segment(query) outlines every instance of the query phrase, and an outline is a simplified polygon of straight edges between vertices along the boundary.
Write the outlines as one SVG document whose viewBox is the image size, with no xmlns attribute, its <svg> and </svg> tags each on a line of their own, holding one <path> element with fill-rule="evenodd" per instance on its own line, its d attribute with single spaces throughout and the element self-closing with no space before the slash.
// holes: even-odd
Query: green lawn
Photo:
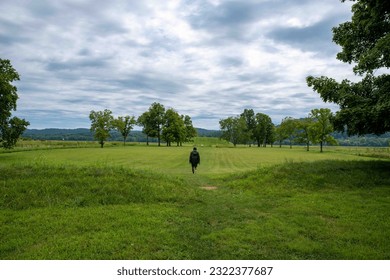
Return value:
<svg viewBox="0 0 390 280">
<path fill-rule="evenodd" d="M 135 146 L 119 146 L 102 149 L 98 147 L 80 148 L 49 149 L 24 151 L 12 153 L 5 153 L 1 154 L 0 165 L 5 165 L 22 163 L 31 165 L 40 164 L 51 166 L 93 166 L 97 167 L 108 166 L 120 166 L 133 169 L 152 170 L 158 172 L 180 175 L 188 174 L 191 170 L 188 163 L 189 154 L 192 149 L 192 146 L 178 147 L 160 147 L 154 146 L 137 145 Z M 211 176 L 221 174 L 228 174 L 234 172 L 239 172 L 252 170 L 262 166 L 267 166 L 277 164 L 296 162 L 310 162 L 322 160 L 364 160 L 365 158 L 359 157 L 353 154 L 345 153 L 346 149 L 342 152 L 334 152 L 333 149 L 329 152 L 321 153 L 314 149 L 308 152 L 302 147 L 295 147 L 292 149 L 285 147 L 281 148 L 277 147 L 271 148 L 243 147 L 231 148 L 225 147 L 221 148 L 206 146 L 205 147 L 198 147 L 201 155 L 200 175 Z"/>
<path fill-rule="evenodd" d="M 199 147 L 202 162 L 194 176 L 187 160 L 192 147 L 162 147 L 138 145 L 123 147 L 119 145 L 106 148 L 61 148 L 0 153 L 0 259 L 390 259 L 390 163 L 387 149 L 357 152 L 351 149 L 333 148 L 320 153 L 314 148 L 308 153 L 302 147 L 286 148 L 229 147 L 211 143 Z"/>
</svg>

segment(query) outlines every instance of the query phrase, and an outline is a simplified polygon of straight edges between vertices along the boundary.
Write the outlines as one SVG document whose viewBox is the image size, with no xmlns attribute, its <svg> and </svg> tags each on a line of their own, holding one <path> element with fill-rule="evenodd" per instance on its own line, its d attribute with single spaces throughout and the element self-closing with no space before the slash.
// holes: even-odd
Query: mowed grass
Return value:
<svg viewBox="0 0 390 280">
<path fill-rule="evenodd" d="M 119 146 L 102 149 L 98 147 L 82 148 L 52 149 L 44 150 L 38 149 L 24 152 L 6 153 L 1 154 L 0 166 L 21 163 L 33 165 L 36 164 L 43 164 L 49 166 L 84 166 L 107 167 L 118 166 L 128 168 L 146 170 L 177 175 L 183 175 L 187 174 L 191 171 L 188 162 L 192 146 L 178 147 L 174 146 L 170 147 L 158 147 L 154 145 L 149 146 L 141 145 L 133 146 Z M 307 152 L 304 147 L 295 147 L 292 149 L 284 147 L 265 148 L 249 147 L 224 147 L 220 148 L 216 147 L 204 146 L 206 147 L 198 147 L 201 157 L 201 163 L 200 165 L 201 175 L 211 176 L 252 170 L 262 166 L 268 166 L 282 163 L 301 162 L 310 162 L 322 160 L 363 160 L 368 158 L 359 157 L 352 153 L 348 154 L 345 149 L 340 152 L 332 152 L 320 153 L 313 148 L 312 151 Z"/>
<path fill-rule="evenodd" d="M 35 150 L 0 154 L 0 259 L 390 259 L 390 162 L 385 159 L 358 156 L 346 150 L 328 150 L 321 154 L 315 149 L 307 153 L 302 147 L 286 148 L 236 148 L 208 146 L 200 147 L 201 163 L 195 175 L 191 174 L 188 158 L 191 147 L 149 147 L 136 145 L 124 147 Z M 382 154 L 386 155 L 389 151 L 384 149 Z"/>
</svg>

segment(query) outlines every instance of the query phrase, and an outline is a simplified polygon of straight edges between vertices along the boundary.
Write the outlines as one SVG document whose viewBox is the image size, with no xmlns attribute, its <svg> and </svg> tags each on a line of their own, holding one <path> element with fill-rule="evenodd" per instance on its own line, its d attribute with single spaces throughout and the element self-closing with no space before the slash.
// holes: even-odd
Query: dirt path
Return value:
<svg viewBox="0 0 390 280">
<path fill-rule="evenodd" d="M 196 173 L 194 174 L 189 174 L 184 177 L 184 178 L 188 183 L 189 184 L 195 187 L 201 188 L 201 189 L 210 191 L 212 190 L 216 190 L 219 188 L 215 184 L 211 179 Z"/>
</svg>

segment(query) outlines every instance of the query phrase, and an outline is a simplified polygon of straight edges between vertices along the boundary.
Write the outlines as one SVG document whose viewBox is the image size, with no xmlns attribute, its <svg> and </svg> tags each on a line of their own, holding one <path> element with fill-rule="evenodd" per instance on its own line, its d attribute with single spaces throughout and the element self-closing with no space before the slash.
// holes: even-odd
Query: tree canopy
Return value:
<svg viewBox="0 0 390 280">
<path fill-rule="evenodd" d="M 250 145 L 254 142 L 256 142 L 259 148 L 262 144 L 264 147 L 268 144 L 272 144 L 274 141 L 274 126 L 271 119 L 268 115 L 261 113 L 254 114 L 253 109 L 245 109 L 242 114 L 235 117 L 229 117 L 225 119 L 221 119 L 219 123 L 222 133 L 221 138 L 226 140 L 230 142 L 235 146 L 238 144 L 248 144 Z"/>
<path fill-rule="evenodd" d="M 164 123 L 165 109 L 164 105 L 160 104 L 161 103 L 154 102 L 150 107 L 148 113 L 149 117 L 148 122 L 149 127 L 150 125 L 149 136 L 158 138 L 158 144 L 160 147 L 161 143 L 161 137 L 163 125 Z"/>
<path fill-rule="evenodd" d="M 162 136 L 165 141 L 167 144 L 167 146 L 171 146 L 171 143 L 175 141 L 178 146 L 185 137 L 185 128 L 183 119 L 181 117 L 174 109 L 170 108 L 165 112 L 164 121 L 164 125 L 162 131 Z"/>
<path fill-rule="evenodd" d="M 322 109 L 313 109 L 309 115 L 313 122 L 310 126 L 312 141 L 314 143 L 320 143 L 320 152 L 323 152 L 323 147 L 324 143 L 336 144 L 336 140 L 330 135 L 334 130 L 333 126 L 331 122 L 333 115 L 330 109 L 320 108 Z"/>
<path fill-rule="evenodd" d="M 118 118 L 114 119 L 112 123 L 114 128 L 118 130 L 122 136 L 123 138 L 123 143 L 125 146 L 126 140 L 130 132 L 133 128 L 136 123 L 135 117 L 134 116 L 130 116 L 126 115 L 128 116 L 119 116 Z"/>
<path fill-rule="evenodd" d="M 17 102 L 18 96 L 17 91 L 17 87 L 12 84 L 12 82 L 19 80 L 19 75 L 16 70 L 12 67 L 11 62 L 7 60 L 0 59 L 0 147 L 8 149 L 14 147 L 18 139 L 22 134 L 25 130 L 29 124 L 29 122 L 23 119 L 20 119 L 16 117 L 12 117 L 12 111 L 15 111 L 17 107 Z"/>
<path fill-rule="evenodd" d="M 91 126 L 90 130 L 94 132 L 94 136 L 99 142 L 101 146 L 102 149 L 103 147 L 105 142 L 110 136 L 110 130 L 114 128 L 113 123 L 114 119 L 112 115 L 112 111 L 106 109 L 103 111 L 91 111 L 89 117 L 91 121 Z"/>
<path fill-rule="evenodd" d="M 193 126 L 191 118 L 187 115 L 180 115 L 174 108 L 165 109 L 164 105 L 155 102 L 148 108 L 150 109 L 137 118 L 137 124 L 143 127 L 143 132 L 147 137 L 147 145 L 149 142 L 149 137 L 154 137 L 158 139 L 158 145 L 160 146 L 161 139 L 163 139 L 169 147 L 173 141 L 180 145 L 184 142 L 188 142 L 198 134 Z"/>
<path fill-rule="evenodd" d="M 363 78 L 358 82 L 352 82 L 346 79 L 340 82 L 326 76 L 316 77 L 311 76 L 307 77 L 307 84 L 320 94 L 321 98 L 326 102 L 333 102 L 341 106 L 333 119 L 336 130 L 341 131 L 347 130 L 348 135 L 361 135 L 373 133 L 378 135 L 390 131 L 390 120 L 388 116 L 390 111 L 390 75 L 385 73 L 390 65 L 390 1 L 376 0 L 356 0 L 352 7 L 352 20 L 333 28 L 333 41 L 342 47 L 336 58 L 345 63 L 354 64 L 353 72 Z"/>
</svg>

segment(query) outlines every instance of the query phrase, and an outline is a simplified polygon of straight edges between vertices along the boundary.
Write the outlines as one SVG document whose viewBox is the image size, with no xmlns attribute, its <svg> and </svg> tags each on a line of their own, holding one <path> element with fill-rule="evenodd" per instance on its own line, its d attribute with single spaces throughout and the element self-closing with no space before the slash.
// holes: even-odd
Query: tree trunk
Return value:
<svg viewBox="0 0 390 280">
<path fill-rule="evenodd" d="M 161 138 L 160 131 L 160 127 L 158 124 L 157 138 L 158 136 L 158 145 L 159 147 L 161 143 L 160 136 Z"/>
</svg>

